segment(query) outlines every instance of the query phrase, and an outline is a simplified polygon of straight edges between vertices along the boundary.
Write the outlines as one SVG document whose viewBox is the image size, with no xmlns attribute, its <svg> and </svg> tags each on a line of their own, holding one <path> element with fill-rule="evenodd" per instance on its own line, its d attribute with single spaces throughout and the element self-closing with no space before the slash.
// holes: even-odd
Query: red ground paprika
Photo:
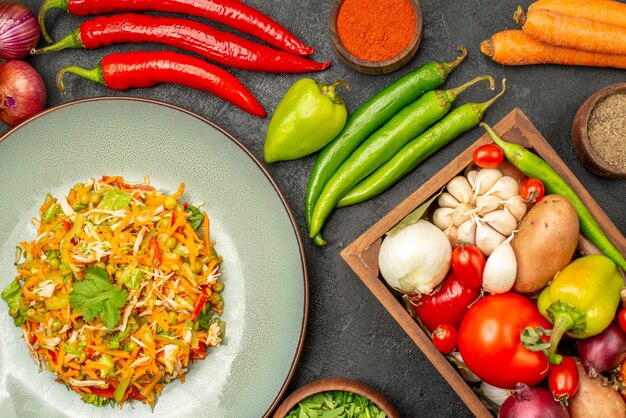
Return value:
<svg viewBox="0 0 626 418">
<path fill-rule="evenodd" d="M 337 33 L 341 42 L 348 51 L 362 60 L 374 62 L 387 60 L 397 55 L 407 47 L 416 30 L 415 14 L 411 5 L 408 0 L 346 0 L 339 9 L 337 20 Z"/>
</svg>

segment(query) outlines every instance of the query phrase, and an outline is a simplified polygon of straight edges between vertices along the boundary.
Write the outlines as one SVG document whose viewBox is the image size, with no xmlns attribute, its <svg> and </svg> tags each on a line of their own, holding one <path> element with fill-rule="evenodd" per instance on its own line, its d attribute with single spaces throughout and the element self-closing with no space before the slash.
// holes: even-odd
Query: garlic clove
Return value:
<svg viewBox="0 0 626 418">
<path fill-rule="evenodd" d="M 502 200 L 506 200 L 516 195 L 519 195 L 519 184 L 516 180 L 509 176 L 503 176 L 484 194 L 489 195 L 495 195 L 502 199 Z"/>
<path fill-rule="evenodd" d="M 455 209 L 443 207 L 438 209 L 434 211 L 433 216 L 433 224 L 439 228 L 439 229 L 444 230 L 451 226 L 453 223 L 453 217 L 456 213 Z"/>
<path fill-rule="evenodd" d="M 483 289 L 488 292 L 494 294 L 508 292 L 513 287 L 517 274 L 517 263 L 515 254 L 510 244 L 510 240 L 506 240 L 495 248 L 487 260 L 483 274 Z"/>
<path fill-rule="evenodd" d="M 460 202 L 453 196 L 449 193 L 445 192 L 439 196 L 438 200 L 438 204 L 440 207 L 449 208 L 455 208 L 460 205 Z"/>
<path fill-rule="evenodd" d="M 483 221 L 500 233 L 507 237 L 511 235 L 517 226 L 517 221 L 513 215 L 509 213 L 509 211 L 505 209 L 493 211 L 488 213 L 483 216 Z"/>
<path fill-rule="evenodd" d="M 477 174 L 475 180 L 475 184 L 474 189 L 477 196 L 485 194 L 503 177 L 501 173 L 498 169 L 482 168 Z"/>
<path fill-rule="evenodd" d="M 462 176 L 457 176 L 450 180 L 447 186 L 448 191 L 455 199 L 461 203 L 470 203 L 473 198 L 473 192 L 471 187 L 466 177 Z"/>
<path fill-rule="evenodd" d="M 458 229 L 456 226 L 452 225 L 448 228 L 444 231 L 444 232 L 448 238 L 450 243 L 452 247 L 457 247 L 458 245 L 458 240 L 457 235 Z"/>
<path fill-rule="evenodd" d="M 457 244 L 469 244 L 474 245 L 476 236 L 476 221 L 472 218 L 458 226 L 457 233 Z"/>
<path fill-rule="evenodd" d="M 467 203 L 463 203 L 456 208 L 452 217 L 452 221 L 453 225 L 457 227 L 468 220 L 474 212 L 473 206 Z"/>
<path fill-rule="evenodd" d="M 485 256 L 489 256 L 493 252 L 496 247 L 506 240 L 505 236 L 497 231 L 487 224 L 481 221 L 479 221 L 476 226 L 476 239 L 475 245 L 482 251 Z"/>
<path fill-rule="evenodd" d="M 475 190 L 475 179 L 478 172 L 477 170 L 470 170 L 466 175 L 468 182 L 469 183 L 471 188 Z"/>
<path fill-rule="evenodd" d="M 476 200 L 476 212 L 480 215 L 484 215 L 495 210 L 499 209 L 502 203 L 498 197 L 494 195 L 487 195 L 485 196 L 478 196 Z"/>
<path fill-rule="evenodd" d="M 523 198 L 519 195 L 515 195 L 506 200 L 505 205 L 506 209 L 513 215 L 518 222 L 526 215 L 527 211 L 527 205 Z"/>
</svg>

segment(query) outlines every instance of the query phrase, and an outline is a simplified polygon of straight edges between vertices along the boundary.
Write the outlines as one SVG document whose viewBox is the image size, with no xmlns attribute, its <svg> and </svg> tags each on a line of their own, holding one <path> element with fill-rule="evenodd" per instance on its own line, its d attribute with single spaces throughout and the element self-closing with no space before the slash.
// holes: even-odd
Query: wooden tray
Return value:
<svg viewBox="0 0 626 418">
<path fill-rule="evenodd" d="M 472 152 L 479 146 L 493 142 L 486 133 L 466 150 L 342 251 L 341 256 L 395 319 L 466 404 L 473 414 L 478 417 L 492 417 L 492 414 L 444 356 L 435 349 L 429 338 L 407 311 L 401 301 L 399 293 L 389 288 L 383 279 L 379 277 L 378 255 L 383 236 L 407 215 L 444 187 L 450 179 L 459 174 L 472 160 Z M 494 128 L 495 132 L 504 139 L 531 148 L 554 168 L 569 184 L 583 201 L 609 238 L 622 254 L 626 254 L 626 240 L 609 218 L 521 110 L 516 108 L 499 122 Z"/>
</svg>

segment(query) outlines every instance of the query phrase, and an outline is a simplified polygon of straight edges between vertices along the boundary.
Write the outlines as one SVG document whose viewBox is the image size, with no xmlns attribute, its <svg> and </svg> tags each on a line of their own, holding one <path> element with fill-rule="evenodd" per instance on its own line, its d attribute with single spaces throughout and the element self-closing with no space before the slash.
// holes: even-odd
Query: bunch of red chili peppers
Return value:
<svg viewBox="0 0 626 418">
<path fill-rule="evenodd" d="M 53 42 L 47 32 L 44 22 L 46 12 L 53 8 L 60 8 L 73 15 L 81 16 L 107 13 L 151 11 L 185 14 L 200 17 L 223 24 L 253 36 L 273 46 L 267 46 L 189 19 L 129 13 L 98 17 L 84 22 L 73 32 L 58 42 L 30 52 L 35 55 L 70 48 L 84 48 L 91 49 L 119 43 L 160 43 L 198 54 L 220 64 L 246 70 L 279 73 L 296 73 L 320 71 L 328 67 L 331 61 L 317 62 L 304 57 L 313 53 L 313 48 L 307 46 L 281 25 L 266 15 L 238 0 L 45 0 L 39 12 L 39 21 L 43 36 L 49 42 Z M 73 66 L 64 67 L 58 72 L 57 83 L 64 92 L 63 76 L 67 73 L 73 73 L 116 90 L 148 87 L 164 82 L 179 84 L 209 92 L 257 116 L 264 117 L 265 111 L 250 91 L 232 74 L 199 58 L 171 51 L 148 52 L 139 51 L 106 55 L 96 68 L 89 69 Z"/>
</svg>

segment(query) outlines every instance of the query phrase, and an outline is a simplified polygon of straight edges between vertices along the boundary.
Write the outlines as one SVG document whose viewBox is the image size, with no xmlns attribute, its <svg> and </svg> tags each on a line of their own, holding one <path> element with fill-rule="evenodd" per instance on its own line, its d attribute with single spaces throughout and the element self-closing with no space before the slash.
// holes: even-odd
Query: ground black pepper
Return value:
<svg viewBox="0 0 626 418">
<path fill-rule="evenodd" d="M 626 93 L 614 93 L 597 103 L 594 107 L 590 115 L 588 123 L 588 135 L 591 147 L 594 153 L 608 165 L 621 170 L 626 170 Z"/>
</svg>

